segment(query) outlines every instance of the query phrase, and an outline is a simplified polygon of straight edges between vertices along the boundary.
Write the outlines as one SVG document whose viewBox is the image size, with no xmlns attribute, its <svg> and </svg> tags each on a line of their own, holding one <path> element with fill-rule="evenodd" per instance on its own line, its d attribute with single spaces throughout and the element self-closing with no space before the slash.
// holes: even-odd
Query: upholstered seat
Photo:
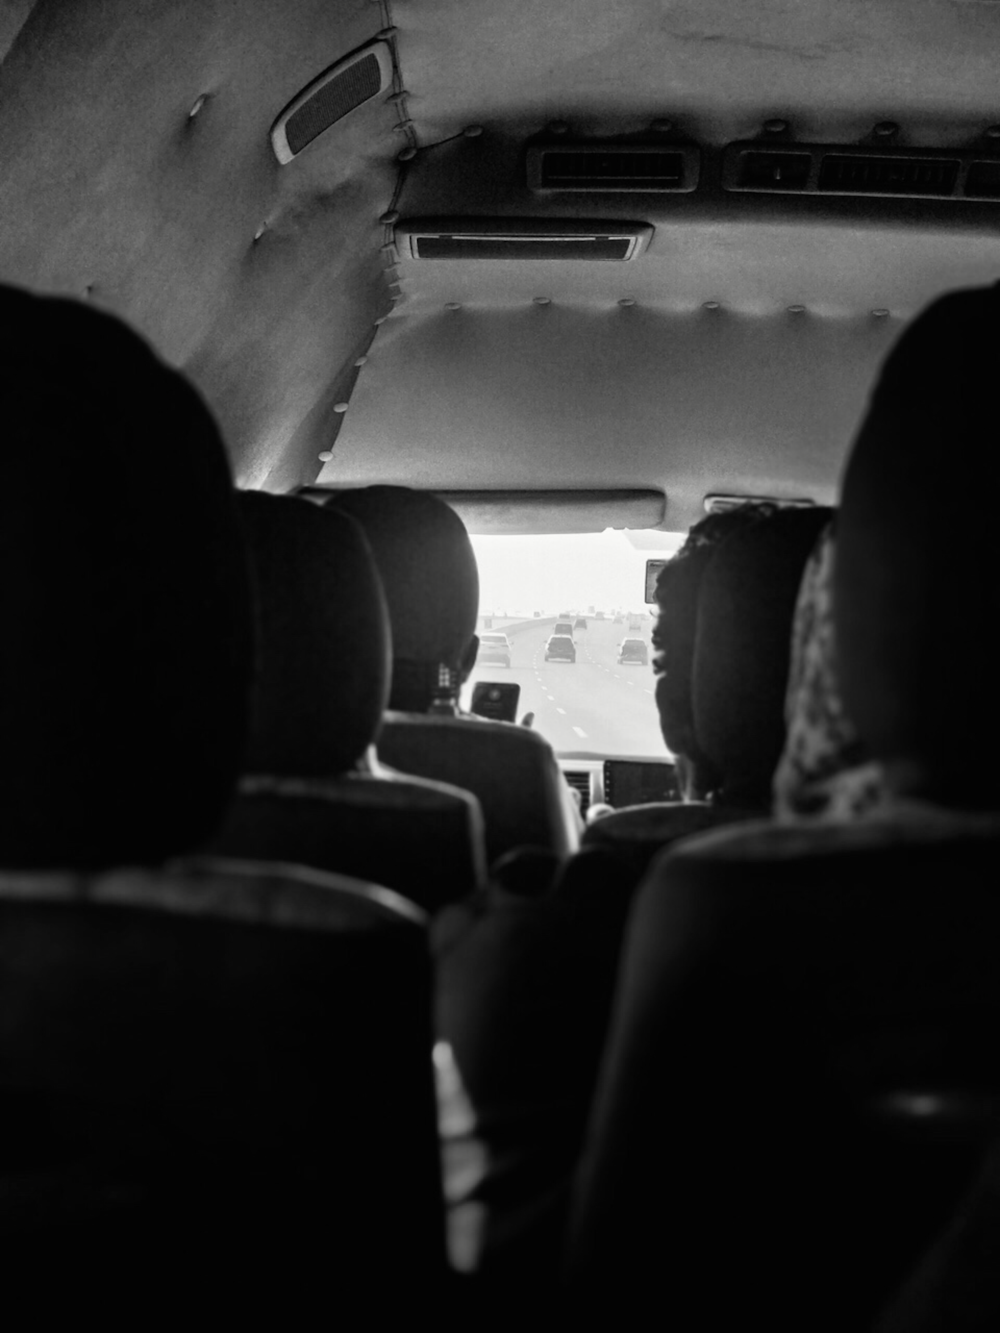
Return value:
<svg viewBox="0 0 1000 1333">
<path fill-rule="evenodd" d="M 666 1326 L 709 1329 L 736 1327 L 757 1309 L 771 1331 L 868 1329 L 951 1214 L 979 1166 L 984 1137 L 966 1132 L 980 1109 L 1000 1106 L 1000 821 L 996 756 L 1000 721 L 990 636 L 997 599 L 997 546 L 987 526 L 965 514 L 956 491 L 939 506 L 942 456 L 986 482 L 997 477 L 990 341 L 998 316 L 997 288 L 946 296 L 913 323 L 888 358 L 849 460 L 838 518 L 833 576 L 836 680 L 865 754 L 880 766 L 884 787 L 876 804 L 856 820 L 744 825 L 689 838 L 658 861 L 640 888 L 622 957 L 622 980 L 581 1170 L 568 1255 L 568 1285 L 582 1309 L 606 1302 L 621 1316 L 624 1291 L 639 1309 L 653 1299 Z"/>
<path fill-rule="evenodd" d="M 0 972 L 5 980 L 0 1113 L 4 1127 L 0 1228 L 8 1290 L 19 1266 L 54 1275 L 68 1302 L 101 1298 L 120 1311 L 132 1299 L 139 1323 L 155 1317 L 165 1301 L 248 1314 L 265 1298 L 304 1315 L 333 1289 L 359 1291 L 390 1266 L 395 1281 L 434 1285 L 443 1273 L 443 1230 L 430 1051 L 429 963 L 422 914 L 405 900 L 372 885 L 293 867 L 202 860 L 94 875 L 11 873 L 0 875 Z"/>
<path fill-rule="evenodd" d="M 473 891 L 485 877 L 482 816 L 474 796 L 453 786 L 382 773 L 371 752 L 388 693 L 389 634 L 382 588 L 363 534 L 355 522 L 338 511 L 291 498 L 247 492 L 239 496 L 254 557 L 262 638 L 253 724 L 246 762 L 247 774 L 210 849 L 214 854 L 296 862 L 378 880 L 432 911 Z"/>
<path fill-rule="evenodd" d="M 579 844 L 579 833 L 568 790 L 549 743 L 526 727 L 488 720 L 388 712 L 383 720 L 378 743 L 379 755 L 386 763 L 403 772 L 459 786 L 471 792 L 481 804 L 485 821 L 487 857 L 490 863 L 517 846 L 531 846 L 551 851 L 561 858 L 570 855 Z"/>
<path fill-rule="evenodd" d="M 748 1306 L 767 1306 L 769 1328 L 865 1328 L 957 1200 L 978 1157 L 975 1144 L 936 1145 L 901 1131 L 934 1117 L 936 1094 L 1000 1087 L 1000 980 L 994 960 L 1000 931 L 1000 819 L 952 816 L 915 806 L 850 826 L 743 825 L 690 838 L 657 864 L 635 903 L 622 960 L 622 984 L 578 1186 L 577 1219 L 571 1246 L 571 1278 L 580 1299 L 615 1299 L 630 1286 L 638 1309 L 655 1287 L 665 1323 L 710 1328 L 727 1326 Z"/>
<path fill-rule="evenodd" d="M 240 780 L 239 793 L 213 846 L 221 854 L 235 854 L 255 860 L 274 861 L 290 860 L 316 867 L 336 867 L 339 874 L 366 876 L 401 893 L 431 913 L 472 891 L 485 879 L 482 820 L 478 805 L 468 793 L 441 783 L 376 777 L 358 772 L 325 779 L 303 779 L 250 776 Z"/>
<path fill-rule="evenodd" d="M 267 1312 L 299 1325 L 324 1301 L 375 1304 L 386 1269 L 408 1294 L 443 1279 L 443 1231 L 430 1056 L 430 972 L 423 913 L 386 889 L 297 868 L 185 860 L 214 834 L 234 790 L 247 733 L 255 637 L 247 554 L 222 440 L 199 395 L 118 321 L 84 306 L 0 289 L 0 340 L 6 372 L 3 432 L 10 477 L 0 492 L 0 619 L 6 635 L 0 674 L 0 1223 L 5 1315 L 55 1327 L 86 1322 L 128 1328 L 249 1322 Z"/>
</svg>

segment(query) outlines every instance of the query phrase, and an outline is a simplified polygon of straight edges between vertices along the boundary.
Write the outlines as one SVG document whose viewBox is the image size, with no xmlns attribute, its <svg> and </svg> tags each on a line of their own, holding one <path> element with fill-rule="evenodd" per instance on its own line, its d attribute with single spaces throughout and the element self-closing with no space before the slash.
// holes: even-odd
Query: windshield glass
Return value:
<svg viewBox="0 0 1000 1333">
<path fill-rule="evenodd" d="M 480 636 L 501 631 L 509 640 L 510 667 L 498 663 L 495 656 L 477 665 L 462 694 L 462 707 L 469 708 L 474 684 L 482 680 L 515 681 L 521 686 L 518 717 L 534 712 L 534 728 L 550 741 L 557 753 L 668 758 L 659 728 L 653 695 L 651 632 L 656 611 L 643 603 L 646 560 L 669 558 L 683 542 L 685 533 L 607 531 L 601 533 L 512 536 L 472 536 L 480 571 Z M 646 662 L 641 662 L 635 640 L 646 645 Z M 620 661 L 625 640 L 629 640 L 626 660 Z"/>
</svg>

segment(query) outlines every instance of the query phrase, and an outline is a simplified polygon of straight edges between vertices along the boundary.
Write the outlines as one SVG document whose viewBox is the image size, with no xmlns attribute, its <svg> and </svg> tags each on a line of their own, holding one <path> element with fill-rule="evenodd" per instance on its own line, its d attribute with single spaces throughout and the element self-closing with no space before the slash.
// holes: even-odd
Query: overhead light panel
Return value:
<svg viewBox="0 0 1000 1333">
<path fill-rule="evenodd" d="M 391 86 L 393 71 L 391 49 L 386 41 L 376 41 L 340 61 L 318 76 L 285 107 L 271 129 L 271 139 L 276 158 L 283 164 L 289 163 L 316 138 L 347 115 Z"/>
</svg>

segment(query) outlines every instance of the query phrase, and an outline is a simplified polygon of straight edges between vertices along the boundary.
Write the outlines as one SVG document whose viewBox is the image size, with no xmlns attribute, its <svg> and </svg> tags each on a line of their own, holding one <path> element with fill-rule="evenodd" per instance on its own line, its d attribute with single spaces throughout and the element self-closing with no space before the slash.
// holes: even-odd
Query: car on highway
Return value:
<svg viewBox="0 0 1000 1333">
<path fill-rule="evenodd" d="M 617 645 L 617 664 L 636 663 L 648 665 L 648 646 L 643 639 L 635 637 L 626 637 Z"/>
<path fill-rule="evenodd" d="M 479 648 L 476 661 L 480 664 L 502 665 L 509 668 L 511 664 L 511 644 L 506 634 L 498 632 L 486 632 L 479 635 Z"/>
<path fill-rule="evenodd" d="M 576 663 L 576 648 L 573 640 L 569 635 L 561 634 L 553 634 L 546 640 L 544 655 L 544 661 L 567 661 L 571 663 Z"/>
<path fill-rule="evenodd" d="M 579 629 L 586 630 L 587 628 L 587 618 L 582 616 L 575 619 L 573 629 L 575 630 Z"/>
<path fill-rule="evenodd" d="M 572 639 L 574 634 L 574 622 L 569 619 L 556 621 L 553 631 L 553 635 L 564 635 Z"/>
</svg>

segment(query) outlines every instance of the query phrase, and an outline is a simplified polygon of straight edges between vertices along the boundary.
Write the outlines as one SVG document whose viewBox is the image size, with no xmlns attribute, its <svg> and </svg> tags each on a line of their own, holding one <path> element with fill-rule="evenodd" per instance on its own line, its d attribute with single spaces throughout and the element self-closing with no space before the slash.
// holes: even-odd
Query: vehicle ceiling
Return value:
<svg viewBox="0 0 1000 1333">
<path fill-rule="evenodd" d="M 0 17 L 0 278 L 43 291 L 69 293 L 121 314 L 196 381 L 220 418 L 240 484 L 271 489 L 391 481 L 450 490 L 650 487 L 667 492 L 666 528 L 687 526 L 709 490 L 832 497 L 841 462 L 876 367 L 902 322 L 936 292 L 998 277 L 1000 204 L 796 198 L 724 193 L 716 184 L 719 148 L 758 135 L 767 118 L 785 117 L 798 140 L 856 144 L 881 120 L 900 124 L 899 143 L 924 147 L 969 145 L 999 119 L 1000 5 L 994 0 L 828 0 L 313 0 L 6 0 Z M 406 217 L 453 214 L 604 218 L 650 222 L 656 231 L 637 261 L 400 261 L 383 215 L 391 208 Z M 641 134 L 659 117 L 703 149 L 706 188 L 689 195 L 533 196 L 524 185 L 523 144 L 557 119 L 585 139 Z M 276 115 L 315 75 L 391 26 L 399 98 L 377 97 L 351 113 L 282 167 L 268 136 Z"/>
</svg>

